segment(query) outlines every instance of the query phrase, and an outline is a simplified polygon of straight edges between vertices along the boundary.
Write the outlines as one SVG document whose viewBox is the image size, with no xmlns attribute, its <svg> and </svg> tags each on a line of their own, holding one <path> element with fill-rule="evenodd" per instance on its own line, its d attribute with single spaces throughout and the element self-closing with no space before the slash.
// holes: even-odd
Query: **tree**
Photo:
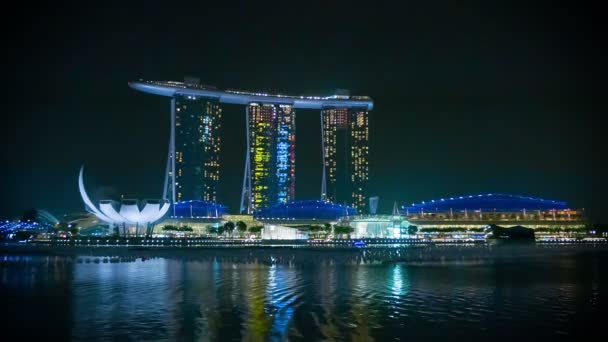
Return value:
<svg viewBox="0 0 608 342">
<path fill-rule="evenodd" d="M 227 231 L 231 237 L 233 231 L 235 227 L 235 224 L 233 222 L 229 221 L 223 225 L 224 227 L 224 231 Z"/>
<path fill-rule="evenodd" d="M 348 235 L 348 238 L 350 238 L 350 235 L 354 230 L 355 229 L 349 226 L 336 226 L 338 225 L 334 226 L 334 233 L 337 235 Z"/>
<path fill-rule="evenodd" d="M 263 228 L 263 226 L 254 226 L 249 228 L 249 231 L 253 233 L 257 233 L 261 232 L 261 231 Z"/>
<path fill-rule="evenodd" d="M 416 234 L 418 230 L 417 226 L 413 225 L 409 225 L 411 226 L 408 226 L 408 234 L 410 235 L 414 235 Z"/>
<path fill-rule="evenodd" d="M 312 235 L 318 237 L 319 233 L 322 229 L 322 226 L 316 225 L 310 225 L 309 230 Z"/>
<path fill-rule="evenodd" d="M 263 226 L 253 226 L 248 228 L 249 232 L 258 235 L 260 233 L 263 228 Z"/>
<path fill-rule="evenodd" d="M 207 233 L 210 234 L 217 234 L 218 232 L 218 228 L 212 225 L 208 225 L 206 228 Z"/>
<path fill-rule="evenodd" d="M 163 226 L 162 230 L 165 231 L 177 231 L 178 229 L 178 227 L 174 225 L 167 225 Z"/>
<path fill-rule="evenodd" d="M 247 228 L 247 227 L 246 223 L 242 221 L 238 221 L 236 224 L 237 229 L 241 235 L 246 232 Z"/>
<path fill-rule="evenodd" d="M 189 226 L 185 225 L 183 225 L 177 229 L 178 231 L 187 232 L 192 232 L 193 230 L 193 228 Z"/>
</svg>

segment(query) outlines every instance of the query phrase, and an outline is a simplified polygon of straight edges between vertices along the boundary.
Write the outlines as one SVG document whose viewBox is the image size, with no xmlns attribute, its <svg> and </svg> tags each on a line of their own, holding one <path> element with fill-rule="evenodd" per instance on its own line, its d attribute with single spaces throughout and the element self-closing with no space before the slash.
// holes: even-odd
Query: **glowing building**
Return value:
<svg viewBox="0 0 608 342">
<path fill-rule="evenodd" d="M 356 208 L 320 200 L 306 200 L 302 201 L 291 201 L 287 203 L 280 203 L 274 206 L 258 209 L 254 212 L 253 217 L 261 222 L 288 222 L 292 221 L 296 223 L 303 221 L 308 221 L 319 220 L 319 222 L 326 222 L 335 221 L 341 218 L 346 218 L 356 216 L 357 212 Z"/>
<path fill-rule="evenodd" d="M 220 103 L 245 105 L 247 142 L 240 212 L 250 214 L 258 209 L 288 202 L 295 198 L 295 157 L 296 153 L 295 134 L 295 109 L 321 110 L 323 165 L 321 199 L 335 201 L 356 207 L 360 210 L 367 207 L 368 155 L 368 113 L 373 107 L 372 98 L 365 96 L 336 95 L 326 96 L 296 96 L 229 90 L 220 90 L 214 87 L 200 85 L 198 79 L 189 79 L 184 82 L 162 81 L 141 81 L 128 83 L 135 90 L 171 98 L 172 107 L 172 129 L 163 198 L 171 198 L 173 203 L 186 200 L 217 201 L 217 187 L 219 178 L 220 122 L 221 114 Z"/>
<path fill-rule="evenodd" d="M 278 203 L 285 203 L 295 198 L 295 160 L 296 156 L 295 131 L 296 127 L 295 114 L 295 110 L 289 105 L 278 105 L 277 129 L 276 132 L 277 137 L 276 146 L 276 158 L 275 162 L 276 172 L 276 191 Z"/>
<path fill-rule="evenodd" d="M 219 156 L 221 141 L 220 132 L 222 111 L 216 99 L 192 96 L 175 96 L 173 100 L 175 108 L 175 139 L 175 182 L 167 185 L 172 193 L 172 199 L 176 202 L 188 200 L 202 200 L 216 203 L 218 191 L 220 168 Z"/>
<path fill-rule="evenodd" d="M 243 202 L 247 202 L 246 206 L 252 210 L 286 202 L 293 199 L 295 195 L 295 110 L 289 105 L 283 105 L 251 103 L 247 106 L 248 152 L 244 175 L 244 184 L 250 184 L 250 193 L 243 194 Z"/>
<path fill-rule="evenodd" d="M 322 198 L 337 203 L 344 203 L 357 208 L 359 212 L 364 212 L 368 205 L 367 185 L 369 178 L 369 145 L 368 112 L 367 108 L 344 108 L 337 107 L 333 108 L 326 108 L 321 111 L 323 154 L 323 165 Z"/>
<path fill-rule="evenodd" d="M 565 202 L 512 194 L 496 193 L 446 197 L 402 206 L 399 213 L 405 216 L 409 222 L 421 229 L 483 228 L 490 224 L 495 224 L 503 226 L 513 226 L 520 225 L 535 229 L 583 229 L 587 223 L 583 209 L 573 209 Z"/>
</svg>

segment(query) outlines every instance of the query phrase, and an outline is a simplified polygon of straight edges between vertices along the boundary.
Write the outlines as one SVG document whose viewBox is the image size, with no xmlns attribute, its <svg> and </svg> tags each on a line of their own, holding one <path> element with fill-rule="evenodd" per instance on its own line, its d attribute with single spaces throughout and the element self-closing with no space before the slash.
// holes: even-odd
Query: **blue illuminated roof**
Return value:
<svg viewBox="0 0 608 342">
<path fill-rule="evenodd" d="M 563 201 L 550 200 L 519 195 L 498 193 L 489 193 L 487 194 L 482 194 L 459 196 L 448 197 L 401 206 L 401 210 L 405 211 L 416 212 L 422 210 L 426 212 L 445 212 L 451 210 L 466 210 L 464 209 L 504 212 L 527 210 L 559 210 L 568 209 L 568 204 Z"/>
<path fill-rule="evenodd" d="M 336 204 L 328 201 L 314 200 L 308 200 L 304 201 L 295 201 L 284 203 L 271 207 L 258 209 L 253 213 L 254 218 L 262 220 L 269 219 L 294 220 L 308 220 L 317 219 L 334 220 L 341 217 L 357 215 L 357 210 L 349 206 Z"/>
<path fill-rule="evenodd" d="M 293 106 L 294 108 L 313 109 L 321 109 L 330 107 L 353 108 L 365 108 L 368 110 L 373 110 L 373 100 L 367 96 L 346 96 L 342 95 L 320 96 L 298 96 L 229 90 L 219 90 L 213 87 L 196 85 L 170 81 L 147 81 L 141 80 L 137 82 L 130 82 L 129 86 L 134 89 L 143 92 L 163 96 L 172 97 L 177 95 L 198 97 L 213 98 L 223 103 L 247 105 L 250 103 L 284 104 Z"/>
<path fill-rule="evenodd" d="M 187 201 L 176 202 L 171 210 L 172 216 L 177 217 L 188 217 L 197 218 L 216 217 L 220 217 L 227 212 L 227 207 L 223 205 L 207 201 L 199 200 L 191 200 Z"/>
</svg>

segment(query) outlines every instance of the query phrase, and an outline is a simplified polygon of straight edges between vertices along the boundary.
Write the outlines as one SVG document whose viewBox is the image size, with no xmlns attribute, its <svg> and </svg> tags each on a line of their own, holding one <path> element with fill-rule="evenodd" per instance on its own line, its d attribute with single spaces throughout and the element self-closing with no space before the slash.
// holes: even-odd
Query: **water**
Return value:
<svg viewBox="0 0 608 342">
<path fill-rule="evenodd" d="M 40 336 L 54 340 L 101 340 L 140 341 L 145 340 L 200 341 L 317 341 L 321 340 L 396 341 L 441 338 L 469 340 L 505 340 L 541 338 L 562 338 L 570 340 L 593 333 L 606 336 L 607 332 L 600 323 L 608 312 L 608 253 L 603 249 L 545 257 L 457 260 L 449 262 L 386 262 L 363 263 L 340 257 L 340 252 L 313 254 L 314 262 L 298 262 L 297 258 L 307 259 L 305 252 L 293 256 L 290 252 L 268 252 L 256 260 L 254 251 L 232 258 L 214 256 L 225 252 L 204 252 L 204 257 L 175 257 L 106 259 L 88 255 L 61 256 L 0 253 L 0 274 L 3 333 L 16 332 L 24 338 Z"/>
</svg>

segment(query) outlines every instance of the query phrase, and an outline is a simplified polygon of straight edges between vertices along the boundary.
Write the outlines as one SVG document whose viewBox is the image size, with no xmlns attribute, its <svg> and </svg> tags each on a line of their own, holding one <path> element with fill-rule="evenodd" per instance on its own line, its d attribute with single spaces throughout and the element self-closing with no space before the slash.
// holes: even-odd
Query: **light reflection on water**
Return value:
<svg viewBox="0 0 608 342">
<path fill-rule="evenodd" d="M 442 264 L 397 263 L 373 264 L 337 264 L 333 262 L 301 265 L 291 262 L 267 264 L 250 260 L 192 260 L 157 258 L 115 263 L 78 262 L 79 258 L 48 256 L 7 256 L 0 260 L 2 299 L 7 311 L 19 313 L 16 317 L 40 320 L 48 336 L 79 340 L 103 339 L 114 340 L 209 340 L 216 341 L 347 340 L 376 341 L 450 337 L 471 340 L 504 340 L 535 337 L 576 336 L 585 333 L 595 320 L 606 313 L 607 277 L 601 266 L 608 258 L 605 252 L 553 258 L 470 264 L 466 262 Z"/>
</svg>

